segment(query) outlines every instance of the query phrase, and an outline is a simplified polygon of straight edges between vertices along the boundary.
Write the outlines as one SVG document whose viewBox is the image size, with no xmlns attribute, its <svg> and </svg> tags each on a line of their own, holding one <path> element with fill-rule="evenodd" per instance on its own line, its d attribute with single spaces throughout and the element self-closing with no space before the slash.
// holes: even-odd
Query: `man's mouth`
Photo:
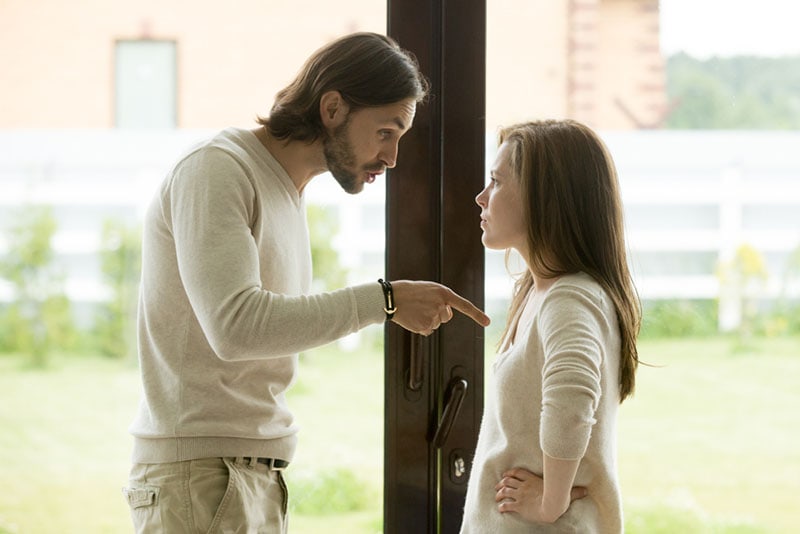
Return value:
<svg viewBox="0 0 800 534">
<path fill-rule="evenodd" d="M 378 176 L 384 173 L 384 169 L 380 169 L 380 170 L 371 171 L 367 171 L 367 177 L 365 178 L 365 182 L 371 184 L 376 180 L 377 176 Z"/>
</svg>

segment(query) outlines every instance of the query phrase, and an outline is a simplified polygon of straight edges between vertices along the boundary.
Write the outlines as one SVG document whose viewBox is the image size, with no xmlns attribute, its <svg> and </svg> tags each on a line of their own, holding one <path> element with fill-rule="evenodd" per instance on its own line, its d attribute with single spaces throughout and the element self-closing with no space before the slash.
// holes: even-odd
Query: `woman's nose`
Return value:
<svg viewBox="0 0 800 534">
<path fill-rule="evenodd" d="M 487 190 L 485 187 L 475 198 L 475 202 L 481 207 L 485 207 L 486 203 L 485 202 L 485 194 Z"/>
</svg>

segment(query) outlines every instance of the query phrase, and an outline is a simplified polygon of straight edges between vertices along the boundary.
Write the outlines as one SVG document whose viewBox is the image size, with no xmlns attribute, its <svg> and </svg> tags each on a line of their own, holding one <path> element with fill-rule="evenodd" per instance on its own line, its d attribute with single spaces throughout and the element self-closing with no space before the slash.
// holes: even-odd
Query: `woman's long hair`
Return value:
<svg viewBox="0 0 800 534">
<path fill-rule="evenodd" d="M 524 200 L 529 258 L 525 258 L 531 270 L 546 278 L 571 273 L 584 272 L 593 277 L 608 293 L 616 310 L 621 338 L 620 383 L 619 388 L 621 402 L 634 392 L 638 355 L 636 343 L 641 323 L 641 305 L 629 271 L 624 234 L 623 211 L 616 170 L 612 159 L 604 144 L 592 130 L 579 122 L 568 120 L 554 121 L 550 120 L 519 124 L 500 131 L 499 142 L 509 145 L 512 171 L 520 181 L 521 193 Z M 523 304 L 534 283 L 529 270 L 516 283 L 504 337 L 509 333 L 511 320 Z"/>
<path fill-rule="evenodd" d="M 359 32 L 342 37 L 320 48 L 306 62 L 294 80 L 277 94 L 268 118 L 258 117 L 257 122 L 267 127 L 276 139 L 312 142 L 325 136 L 319 109 L 320 101 L 323 94 L 329 91 L 338 91 L 350 107 L 351 111 L 359 108 L 381 106 L 412 98 L 419 102 L 427 96 L 428 82 L 420 72 L 415 57 L 410 53 L 402 49 L 389 37 L 375 33 Z"/>
</svg>

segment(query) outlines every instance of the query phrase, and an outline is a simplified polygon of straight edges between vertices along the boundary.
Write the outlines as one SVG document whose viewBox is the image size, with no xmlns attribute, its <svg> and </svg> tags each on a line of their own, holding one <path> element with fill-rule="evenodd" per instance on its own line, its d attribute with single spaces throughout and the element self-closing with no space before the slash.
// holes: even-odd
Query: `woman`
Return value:
<svg viewBox="0 0 800 534">
<path fill-rule="evenodd" d="M 489 249 L 517 250 L 528 268 L 516 284 L 507 324 L 493 368 L 496 386 L 486 405 L 468 487 L 462 533 L 571 532 L 608 534 L 624 530 L 616 465 L 616 420 L 619 403 L 632 394 L 638 360 L 636 344 L 642 313 L 626 260 L 621 199 L 613 160 L 596 134 L 578 122 L 568 120 L 524 123 L 505 129 L 500 133 L 500 145 L 489 184 L 475 199 L 481 210 L 482 243 Z"/>
</svg>

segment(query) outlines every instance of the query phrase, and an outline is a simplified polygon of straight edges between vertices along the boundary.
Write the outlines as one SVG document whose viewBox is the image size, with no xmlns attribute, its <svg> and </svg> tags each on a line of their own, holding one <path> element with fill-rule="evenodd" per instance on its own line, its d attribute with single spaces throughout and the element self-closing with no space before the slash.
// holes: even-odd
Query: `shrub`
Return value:
<svg viewBox="0 0 800 534">
<path fill-rule="evenodd" d="M 11 283 L 14 300 L 4 309 L 0 319 L 4 350 L 27 354 L 34 366 L 44 366 L 53 348 L 70 348 L 75 344 L 76 334 L 72 318 L 70 303 L 63 291 L 63 277 L 54 260 L 52 241 L 58 227 L 49 207 L 26 207 L 18 209 L 13 218 L 15 222 L 8 230 L 8 252 L 0 263 L 0 274 Z"/>
<path fill-rule="evenodd" d="M 332 243 L 339 231 L 338 223 L 335 212 L 329 208 L 310 204 L 307 208 L 307 215 L 313 267 L 313 279 L 316 288 L 321 291 L 329 291 L 344 287 L 347 279 L 347 270 L 342 267 L 339 261 L 338 251 L 334 248 Z"/>
<path fill-rule="evenodd" d="M 361 510 L 367 507 L 368 490 L 365 483 L 358 479 L 352 471 L 344 468 L 339 468 L 320 472 L 313 472 L 306 475 L 300 475 L 293 473 L 287 477 L 287 483 L 289 490 L 289 501 L 292 511 L 302 515 L 311 516 L 330 515 Z"/>
<path fill-rule="evenodd" d="M 717 307 L 715 302 L 710 300 L 661 300 L 643 302 L 643 314 L 641 334 L 641 338 L 665 338 L 710 336 L 717 333 Z"/>
<path fill-rule="evenodd" d="M 100 254 L 103 279 L 111 294 L 111 298 L 99 307 L 94 330 L 94 343 L 101 354 L 111 357 L 135 357 L 135 329 L 138 295 L 138 287 L 141 269 L 141 230 L 137 227 L 128 227 L 119 221 L 107 220 L 103 226 Z"/>
</svg>

